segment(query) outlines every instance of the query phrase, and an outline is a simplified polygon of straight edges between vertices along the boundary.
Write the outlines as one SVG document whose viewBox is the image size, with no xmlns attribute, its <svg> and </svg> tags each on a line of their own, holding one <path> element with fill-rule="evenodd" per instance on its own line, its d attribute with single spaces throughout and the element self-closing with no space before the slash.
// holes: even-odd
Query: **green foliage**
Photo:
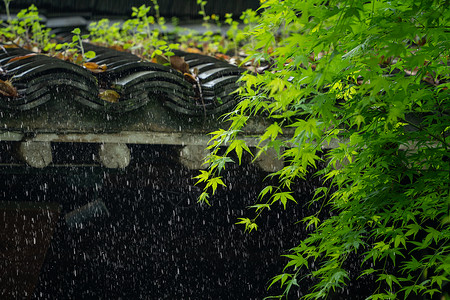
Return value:
<svg viewBox="0 0 450 300">
<path fill-rule="evenodd" d="M 280 283 L 286 296 L 307 277 L 316 282 L 305 299 L 322 299 L 351 280 L 345 266 L 350 255 L 356 255 L 361 263 L 360 277 L 375 276 L 377 285 L 370 299 L 405 299 L 412 295 L 432 295 L 439 292 L 450 279 L 450 177 L 450 142 L 449 51 L 450 47 L 448 1 L 416 1 L 382 0 L 366 1 L 268 0 L 261 3 L 259 14 L 250 16 L 255 25 L 248 33 L 248 56 L 245 61 L 256 66 L 269 62 L 273 70 L 263 74 L 247 73 L 241 79 L 243 85 L 238 91 L 242 99 L 234 111 L 225 116 L 229 126 L 212 133 L 207 160 L 211 167 L 198 178 L 206 183 L 200 202 L 206 201 L 209 190 L 215 191 L 218 185 L 208 185 L 209 178 L 218 178 L 231 159 L 226 156 L 234 152 L 240 161 L 245 145 L 239 136 L 250 119 L 266 118 L 270 123 L 259 137 L 260 141 L 256 157 L 271 147 L 287 162 L 284 168 L 269 175 L 279 179 L 279 185 L 265 188 L 251 208 L 255 210 L 253 218 L 240 218 L 238 224 L 244 225 L 246 232 L 256 228 L 258 219 L 277 202 L 287 209 L 287 203 L 297 201 L 290 188 L 293 183 L 304 178 L 311 168 L 331 186 L 318 189 L 312 201 L 322 201 L 322 207 L 334 211 L 333 215 L 320 221 L 317 213 L 304 219 L 305 225 L 314 231 L 285 256 L 288 260 L 283 273 L 273 278 L 269 286 Z M 317 170 L 317 162 L 323 162 L 327 167 Z M 331 150 L 322 149 L 334 144 Z"/>
<path fill-rule="evenodd" d="M 109 46 L 113 46 L 121 50 L 127 50 L 137 55 L 145 57 L 154 58 L 156 55 L 168 57 L 175 55 L 172 50 L 180 48 L 178 43 L 170 43 L 167 38 L 163 33 L 166 28 L 164 17 L 160 16 L 157 0 L 152 0 L 153 7 L 155 15 L 149 15 L 152 7 L 144 4 L 139 7 L 132 7 L 132 13 L 131 18 L 127 20 L 121 25 L 118 23 L 111 24 L 109 20 L 105 19 L 90 24 L 89 30 L 92 37 L 92 41 Z"/>
<path fill-rule="evenodd" d="M 77 48 L 81 53 L 81 63 L 85 62 L 87 59 L 94 58 L 96 54 L 95 53 L 94 51 L 90 51 L 86 52 L 84 50 L 83 44 L 83 40 L 88 39 L 89 35 L 88 34 L 82 35 L 81 36 L 81 31 L 79 28 L 75 28 L 71 33 L 73 33 L 72 39 L 72 43 L 69 43 L 69 48 L 73 48 L 71 49 Z M 75 62 L 77 59 L 78 53 L 75 53 Z"/>
<path fill-rule="evenodd" d="M 320 211 L 301 220 L 311 233 L 283 256 L 288 260 L 282 273 L 271 279 L 269 287 L 281 285 L 284 294 L 273 298 L 287 297 L 292 289 L 304 288 L 304 279 L 315 281 L 305 299 L 324 298 L 353 279 L 346 267 L 349 257 L 356 256 L 361 264 L 359 277 L 374 276 L 377 286 L 369 299 L 407 298 L 413 295 L 431 296 L 441 291 L 450 280 L 450 166 L 449 27 L 448 1 L 440 0 L 413 1 L 387 0 L 360 1 L 262 0 L 258 13 L 248 9 L 241 17 L 244 28 L 228 13 L 223 20 L 229 27 L 225 38 L 208 30 L 203 37 L 189 32 L 179 40 L 186 46 L 208 45 L 206 52 L 234 50 L 236 55 L 241 45 L 248 55 L 244 62 L 253 66 L 269 65 L 271 69 L 263 74 L 247 73 L 240 78 L 242 85 L 238 92 L 242 100 L 233 111 L 225 116 L 229 127 L 213 132 L 209 147 L 211 154 L 204 160 L 210 167 L 195 177 L 204 189 L 197 202 L 209 205 L 216 191 L 225 184 L 221 173 L 232 160 L 228 155 L 235 155 L 239 164 L 246 152 L 255 159 L 271 148 L 286 162 L 284 168 L 268 176 L 278 179 L 278 184 L 265 187 L 251 207 L 253 216 L 240 218 L 236 221 L 249 232 L 258 229 L 258 220 L 276 204 L 288 209 L 300 201 L 291 189 L 293 183 L 304 179 L 311 169 L 329 184 L 317 189 L 311 202 L 321 202 Z M 170 56 L 179 45 L 170 42 L 165 34 L 165 20 L 160 16 L 157 1 L 152 0 L 154 15 L 150 15 L 151 6 L 133 7 L 132 17 L 121 26 L 106 19 L 92 24 L 90 29 L 92 41 L 128 50 L 143 57 Z M 83 40 L 89 37 L 76 28 L 71 42 L 59 44 L 51 40 L 50 31 L 42 25 L 36 7 L 32 5 L 0 28 L 1 40 L 34 50 L 59 51 L 80 63 L 94 56 L 93 52 L 84 52 Z M 258 149 L 253 153 L 240 136 L 249 120 L 264 118 L 270 123 L 259 137 Z M 211 20 L 221 27 L 220 17 L 213 15 L 207 16 L 205 10 L 206 1 L 197 0 L 203 20 L 208 29 Z M 323 209 L 334 211 L 327 219 L 319 215 Z M 8 16 L 10 1 L 4 0 Z M 318 162 L 326 167 L 317 170 Z"/>
<path fill-rule="evenodd" d="M 57 43 L 50 34 L 51 29 L 45 27 L 45 25 L 41 24 L 42 19 L 39 16 L 38 10 L 35 5 L 31 5 L 29 8 L 21 10 L 14 19 L 9 19 L 8 26 L 0 28 L 1 39 L 12 44 L 37 52 L 45 52 L 54 55 L 56 51 L 62 51 L 62 57 L 66 58 L 70 57 L 71 61 L 77 63 L 81 64 L 88 59 L 95 57 L 95 52 L 91 51 L 85 52 L 83 46 L 83 40 L 88 39 L 90 35 L 81 35 L 81 31 L 78 27 L 72 31 L 73 35 L 71 42 Z"/>
<path fill-rule="evenodd" d="M 112 46 L 116 45 L 125 38 L 122 34 L 120 22 L 118 22 L 111 24 L 109 19 L 102 19 L 98 21 L 90 23 L 89 28 L 90 35 L 91 37 L 91 41 L 95 42 L 104 43 Z"/>
<path fill-rule="evenodd" d="M 240 221 L 235 224 L 243 224 L 245 227 L 245 231 L 247 231 L 252 232 L 250 231 L 254 230 L 256 231 L 258 227 L 254 220 L 250 220 L 249 218 L 238 218 Z"/>
<path fill-rule="evenodd" d="M 40 49 L 47 48 L 47 49 L 51 48 L 52 43 L 50 43 L 51 36 L 50 33 L 50 29 L 45 27 L 46 26 L 40 23 L 42 19 L 39 16 L 37 7 L 33 4 L 28 8 L 19 11 L 16 18 L 10 18 L 9 13 L 9 5 L 10 1 L 4 1 L 8 17 L 8 24 L 4 27 L 0 27 L 0 33 L 7 41 L 17 43 L 19 46 L 35 50 Z"/>
<path fill-rule="evenodd" d="M 71 42 L 60 43 L 56 44 L 57 43 L 51 43 L 51 49 L 54 49 L 56 51 L 61 51 L 63 58 L 72 62 L 80 65 L 84 63 L 89 59 L 94 58 L 96 54 L 94 51 L 89 51 L 85 52 L 83 45 L 83 40 L 89 39 L 89 34 L 81 34 L 81 28 L 75 28 L 71 33 L 73 34 Z M 48 46 L 43 50 L 48 51 Z"/>
<path fill-rule="evenodd" d="M 245 33 L 245 30 L 255 23 L 257 18 L 255 12 L 250 9 L 244 12 L 241 18 L 246 26 L 243 31 L 238 25 L 238 22 L 233 20 L 231 14 L 226 14 L 225 23 L 230 26 L 225 36 L 220 35 L 220 29 L 223 25 L 218 14 L 207 15 L 205 9 L 208 1 L 197 1 L 199 8 L 199 13 L 203 21 L 202 25 L 208 30 L 202 33 L 190 29 L 178 27 L 178 19 L 171 19 L 176 29 L 171 34 L 176 34 L 176 43 L 172 43 L 168 33 L 165 19 L 159 15 L 159 6 L 156 0 L 152 0 L 153 8 L 155 15 L 149 15 L 152 11 L 151 7 L 144 4 L 139 7 L 133 7 L 132 18 L 126 20 L 123 24 L 115 23 L 111 24 L 108 19 L 103 19 L 97 22 L 91 22 L 89 29 L 92 42 L 114 47 L 120 50 L 126 50 L 145 58 L 149 57 L 153 59 L 156 55 L 168 57 L 174 55 L 172 50 L 182 48 L 202 48 L 204 54 L 226 53 L 233 48 L 237 55 L 239 46 L 248 41 L 250 36 Z M 217 25 L 218 29 L 214 31 L 211 28 L 212 20 Z"/>
</svg>

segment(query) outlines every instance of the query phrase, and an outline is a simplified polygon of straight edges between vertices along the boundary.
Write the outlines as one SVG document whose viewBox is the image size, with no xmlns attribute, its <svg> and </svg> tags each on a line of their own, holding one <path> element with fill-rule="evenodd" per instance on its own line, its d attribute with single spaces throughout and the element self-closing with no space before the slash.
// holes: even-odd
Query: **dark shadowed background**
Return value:
<svg viewBox="0 0 450 300">
<path fill-rule="evenodd" d="M 87 17 L 126 17 L 131 15 L 131 7 L 137 7 L 143 4 L 151 7 L 152 3 L 150 0 L 133 0 L 129 1 L 125 0 L 38 0 L 34 1 L 26 0 L 13 0 L 10 6 L 13 11 L 27 7 L 32 4 L 36 5 L 41 13 L 47 16 L 76 15 Z M 160 12 L 161 16 L 168 17 L 177 17 L 183 19 L 194 19 L 199 18 L 197 0 L 159 0 Z M 213 14 L 223 15 L 226 13 L 233 13 L 236 17 L 248 8 L 256 9 L 259 5 L 259 0 L 229 0 L 227 1 L 208 1 L 205 9 L 207 14 Z"/>
</svg>

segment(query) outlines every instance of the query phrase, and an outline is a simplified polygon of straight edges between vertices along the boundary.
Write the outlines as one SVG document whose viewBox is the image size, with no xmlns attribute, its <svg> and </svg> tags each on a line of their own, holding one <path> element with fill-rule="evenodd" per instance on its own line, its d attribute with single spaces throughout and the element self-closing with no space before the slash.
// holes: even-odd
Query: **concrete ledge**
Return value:
<svg viewBox="0 0 450 300">
<path fill-rule="evenodd" d="M 142 144 L 183 145 L 199 145 L 206 146 L 211 138 L 208 132 L 194 133 L 172 132 L 125 131 L 114 133 L 37 133 L 32 137 L 26 137 L 24 133 L 10 132 L 0 133 L 0 141 L 21 141 L 25 139 L 28 141 L 43 142 L 63 142 L 86 143 L 111 143 L 134 144 Z M 249 147 L 254 147 L 260 144 L 259 139 L 255 134 L 242 134 L 237 137 L 245 141 Z M 336 148 L 341 141 L 333 140 L 328 144 L 323 143 L 322 149 Z"/>
</svg>

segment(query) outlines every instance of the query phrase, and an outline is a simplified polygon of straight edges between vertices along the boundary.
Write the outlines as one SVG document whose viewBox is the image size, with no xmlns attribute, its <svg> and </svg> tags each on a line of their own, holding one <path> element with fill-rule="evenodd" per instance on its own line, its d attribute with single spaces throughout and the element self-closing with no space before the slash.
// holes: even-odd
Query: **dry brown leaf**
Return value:
<svg viewBox="0 0 450 300">
<path fill-rule="evenodd" d="M 7 61 L 7 63 L 9 63 L 20 60 L 29 58 L 34 56 L 38 54 L 36 53 L 31 53 L 26 55 L 14 57 Z"/>
<path fill-rule="evenodd" d="M 33 46 L 29 44 L 26 44 L 21 46 L 23 47 L 21 48 L 32 51 L 33 47 Z"/>
<path fill-rule="evenodd" d="M 60 53 L 62 52 L 58 52 L 54 54 L 54 57 L 62 60 L 65 60 L 65 58 L 64 54 Z"/>
<path fill-rule="evenodd" d="M 69 56 L 69 60 L 74 63 L 80 65 L 82 64 L 83 58 L 82 56 L 77 54 L 78 55 L 74 55 L 74 54 Z"/>
<path fill-rule="evenodd" d="M 186 49 L 186 52 L 191 53 L 202 54 L 202 51 L 201 50 L 197 48 L 190 47 Z"/>
<path fill-rule="evenodd" d="M 182 57 L 178 56 L 172 56 L 171 55 L 170 60 L 171 67 L 181 72 L 182 73 L 190 73 L 189 66 Z"/>
<path fill-rule="evenodd" d="M 2 47 L 5 48 L 18 48 L 20 47 L 16 44 L 3 44 Z"/>
<path fill-rule="evenodd" d="M 7 80 L 6 81 L 0 80 L 0 94 L 7 97 L 11 97 L 13 98 L 18 97 L 18 93 L 16 88 L 12 85 L 11 81 Z"/>
<path fill-rule="evenodd" d="M 183 74 L 185 79 L 189 82 L 193 84 L 196 84 L 197 82 L 196 78 L 191 74 L 189 73 L 185 73 Z"/>
<path fill-rule="evenodd" d="M 118 45 L 113 45 L 111 46 L 110 47 L 110 48 L 118 51 L 125 52 L 126 50 L 122 47 L 124 46 Z"/>
<path fill-rule="evenodd" d="M 226 61 L 230 60 L 230 56 L 226 55 L 227 54 L 218 53 L 216 55 L 215 53 L 215 58 L 225 61 Z"/>
<path fill-rule="evenodd" d="M 97 63 L 91 62 L 87 62 L 83 64 L 83 67 L 94 73 L 99 73 L 103 72 L 107 70 L 107 66 L 105 64 L 99 65 Z"/>
<path fill-rule="evenodd" d="M 120 94 L 113 90 L 105 90 L 99 94 L 99 98 L 105 101 L 112 103 L 117 103 L 119 102 Z"/>
<path fill-rule="evenodd" d="M 88 69 L 96 69 L 100 66 L 96 63 L 92 62 L 87 62 L 83 64 L 83 68 L 84 67 Z"/>
<path fill-rule="evenodd" d="M 210 43 L 206 42 L 204 44 L 203 42 L 202 49 L 204 54 L 209 53 L 210 47 L 209 48 L 209 44 Z"/>
</svg>

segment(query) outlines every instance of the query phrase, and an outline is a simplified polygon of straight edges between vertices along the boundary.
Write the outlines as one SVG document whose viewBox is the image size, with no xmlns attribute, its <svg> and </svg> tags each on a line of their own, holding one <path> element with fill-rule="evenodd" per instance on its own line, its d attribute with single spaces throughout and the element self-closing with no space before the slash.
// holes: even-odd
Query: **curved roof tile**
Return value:
<svg viewBox="0 0 450 300">
<path fill-rule="evenodd" d="M 146 61 L 132 54 L 87 43 L 83 43 L 86 51 L 92 50 L 96 52 L 96 57 L 88 61 L 99 64 L 105 64 L 107 68 L 104 72 L 93 73 L 78 65 L 52 57 L 35 53 L 21 48 L 5 48 L 0 54 L 0 65 L 6 74 L 2 75 L 2 80 L 10 79 L 18 91 L 18 95 L 14 97 L 0 96 L 0 107 L 4 109 L 24 111 L 36 108 L 53 99 L 66 100 L 74 100 L 91 109 L 114 113 L 123 113 L 128 111 L 135 110 L 151 101 L 162 101 L 162 105 L 180 114 L 195 116 L 223 113 L 232 108 L 237 101 L 234 95 L 228 95 L 238 87 L 237 79 L 245 70 L 211 57 L 179 51 L 175 53 L 184 58 L 192 69 L 198 69 L 197 83 L 193 83 L 185 79 L 182 73 L 172 68 L 158 64 Z M 99 97 L 99 93 L 108 89 L 114 90 L 121 95 L 117 103 L 111 103 L 103 100 Z"/>
</svg>

